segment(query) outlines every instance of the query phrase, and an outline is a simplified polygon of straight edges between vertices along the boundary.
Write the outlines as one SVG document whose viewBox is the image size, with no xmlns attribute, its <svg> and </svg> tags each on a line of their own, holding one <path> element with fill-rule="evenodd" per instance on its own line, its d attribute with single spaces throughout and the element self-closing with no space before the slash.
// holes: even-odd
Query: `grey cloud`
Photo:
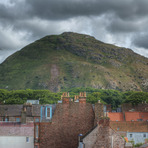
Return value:
<svg viewBox="0 0 148 148">
<path fill-rule="evenodd" d="M 141 19 L 139 18 L 140 19 L 135 21 L 131 20 L 126 20 L 126 21 L 119 18 L 115 15 L 107 18 L 109 19 L 107 20 L 110 20 L 110 23 L 107 24 L 107 29 L 109 32 L 116 33 L 128 33 L 128 34 L 136 32 L 140 32 L 147 29 L 148 18 Z"/>
<path fill-rule="evenodd" d="M 148 20 L 148 0 L 9 0 L 11 4 L 6 4 L 0 3 L 0 32 L 1 36 L 0 41 L 0 47 L 3 49 L 19 49 L 31 42 L 42 37 L 46 35 L 55 34 L 59 34 L 65 31 L 71 31 L 80 33 L 84 33 L 95 36 L 98 39 L 109 43 L 113 43 L 117 42 L 121 45 L 125 45 L 127 47 L 130 43 L 138 47 L 143 47 L 148 48 L 146 41 L 146 36 L 142 36 L 140 32 L 144 32 L 147 28 Z M 133 35 L 139 34 L 141 38 L 140 40 Z"/>
<path fill-rule="evenodd" d="M 144 17 L 147 13 L 148 15 L 148 10 L 147 8 L 148 2 L 147 0 L 143 0 L 139 2 L 139 0 L 123 0 L 125 1 L 119 0 L 91 0 L 93 1 L 87 0 L 82 0 L 78 1 L 72 0 L 67 1 L 67 0 L 42 0 L 26 0 L 27 3 L 31 8 L 29 12 L 30 15 L 40 17 L 47 19 L 65 19 L 78 16 L 86 16 L 95 15 L 97 16 L 106 13 L 114 13 L 119 17 L 122 19 L 137 19 L 137 17 Z"/>
<path fill-rule="evenodd" d="M 133 40 L 133 43 L 135 46 L 144 48 L 148 50 L 148 31 L 147 33 L 137 34 L 135 36 Z"/>
<path fill-rule="evenodd" d="M 79 16 L 88 16 L 95 15 L 97 16 L 106 13 L 114 13 L 119 17 L 123 19 L 133 18 L 141 16 L 145 16 L 148 12 L 147 6 L 148 2 L 147 0 L 143 0 L 139 2 L 139 0 L 123 0 L 125 1 L 119 0 L 91 0 L 93 1 L 85 0 L 35 0 L 31 0 L 21 1 L 13 0 L 11 1 L 15 4 L 13 6 L 7 7 L 6 6 L 1 4 L 0 7 L 0 16 L 4 18 L 13 19 L 23 19 L 27 18 L 36 17 L 44 19 L 61 20 Z"/>
<path fill-rule="evenodd" d="M 147 6 L 148 2 L 147 0 L 143 0 L 139 2 L 139 0 L 123 0 L 125 1 L 119 0 L 120 1 L 114 0 L 94 0 L 90 1 L 86 0 L 68 0 L 70 1 L 64 0 L 31 0 L 24 0 L 20 1 L 14 0 L 10 0 L 14 4 L 11 6 L 6 6 L 2 4 L 0 4 L 0 22 L 3 26 L 12 24 L 11 25 L 15 28 L 19 27 L 17 28 L 27 29 L 28 25 L 22 25 L 18 26 L 18 21 L 20 22 L 27 21 L 34 18 L 37 18 L 41 20 L 52 20 L 59 21 L 77 17 L 82 16 L 84 17 L 93 16 L 109 15 L 113 17 L 107 18 L 105 19 L 110 19 L 110 22 L 108 22 L 108 30 L 117 32 L 132 31 L 136 30 L 137 28 L 138 27 L 134 24 L 138 19 L 142 17 L 142 19 L 146 15 L 148 15 L 148 11 Z"/>
</svg>

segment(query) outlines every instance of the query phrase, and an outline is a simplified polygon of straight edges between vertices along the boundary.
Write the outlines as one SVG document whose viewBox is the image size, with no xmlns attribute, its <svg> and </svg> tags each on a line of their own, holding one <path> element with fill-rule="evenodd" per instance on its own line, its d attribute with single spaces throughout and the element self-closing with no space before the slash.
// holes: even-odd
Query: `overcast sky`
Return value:
<svg viewBox="0 0 148 148">
<path fill-rule="evenodd" d="M 8 56 L 14 52 L 18 50 L 30 43 L 47 35 L 56 34 L 60 34 L 68 31 L 87 34 L 95 37 L 96 39 L 119 46 L 126 47 L 130 48 L 136 52 L 147 57 L 148 57 L 148 0 L 0 0 L 0 63 Z"/>
</svg>

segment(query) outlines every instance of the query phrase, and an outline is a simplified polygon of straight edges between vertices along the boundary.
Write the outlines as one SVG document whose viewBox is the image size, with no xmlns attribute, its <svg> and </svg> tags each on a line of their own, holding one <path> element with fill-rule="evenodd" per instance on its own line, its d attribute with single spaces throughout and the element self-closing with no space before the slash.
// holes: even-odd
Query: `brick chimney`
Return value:
<svg viewBox="0 0 148 148">
<path fill-rule="evenodd" d="M 79 103 L 86 103 L 86 92 L 80 92 L 79 97 Z"/>
<path fill-rule="evenodd" d="M 75 95 L 74 100 L 74 102 L 78 100 L 79 98 L 79 96 L 77 95 Z"/>
<path fill-rule="evenodd" d="M 61 97 L 62 99 L 62 103 L 64 103 L 68 104 L 70 101 L 69 93 L 66 92 L 65 91 Z"/>
<path fill-rule="evenodd" d="M 21 122 L 22 124 L 26 124 L 26 111 L 27 109 L 25 105 L 24 104 L 21 114 Z"/>
<path fill-rule="evenodd" d="M 104 126 L 102 127 L 109 126 L 110 122 L 109 118 L 105 117 L 103 117 L 98 120 L 98 124 Z"/>
</svg>

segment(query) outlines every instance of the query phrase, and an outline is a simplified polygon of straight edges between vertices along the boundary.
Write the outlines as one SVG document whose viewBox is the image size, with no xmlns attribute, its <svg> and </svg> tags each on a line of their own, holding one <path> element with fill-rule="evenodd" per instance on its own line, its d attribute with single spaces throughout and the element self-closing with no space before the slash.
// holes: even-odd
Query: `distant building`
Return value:
<svg viewBox="0 0 148 148">
<path fill-rule="evenodd" d="M 136 122 L 138 121 L 124 121 L 120 122 L 112 121 L 111 120 L 110 125 L 116 132 L 122 136 L 127 137 L 129 141 L 134 141 L 135 144 L 140 143 L 145 143 L 145 140 L 148 139 L 148 122 L 146 121 Z"/>
<path fill-rule="evenodd" d="M 10 122 L 4 123 L 6 122 L 0 122 L 0 148 L 34 148 L 34 124 L 32 123 L 22 124 L 18 122 Z"/>
</svg>

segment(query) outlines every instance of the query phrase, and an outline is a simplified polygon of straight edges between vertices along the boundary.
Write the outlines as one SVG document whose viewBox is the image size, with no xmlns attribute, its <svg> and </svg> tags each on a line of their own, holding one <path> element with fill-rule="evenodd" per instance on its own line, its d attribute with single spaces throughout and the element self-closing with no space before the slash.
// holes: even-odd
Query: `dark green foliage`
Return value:
<svg viewBox="0 0 148 148">
<path fill-rule="evenodd" d="M 58 103 L 56 102 L 60 99 L 61 93 L 53 93 L 48 90 L 29 90 L 31 89 L 23 90 L 15 90 L 9 91 L 1 89 L 0 90 L 0 103 L 3 104 L 22 104 L 24 103 L 28 100 L 40 100 L 40 104 L 51 104 Z"/>
<path fill-rule="evenodd" d="M 137 146 L 137 148 L 143 145 L 145 143 L 138 143 L 133 146 L 136 148 Z"/>
<path fill-rule="evenodd" d="M 112 108 L 116 108 L 120 106 L 118 105 L 121 105 L 123 100 L 123 93 L 119 91 L 115 90 L 99 90 L 99 91 L 101 94 L 101 99 L 108 104 L 111 104 Z"/>
<path fill-rule="evenodd" d="M 99 92 L 94 92 L 90 94 L 88 94 L 87 98 L 87 102 L 92 103 L 90 104 L 94 104 L 98 102 L 99 99 L 101 103 L 106 104 L 101 98 L 101 93 Z"/>
<path fill-rule="evenodd" d="M 79 95 L 80 92 L 86 92 L 87 94 L 87 102 L 94 104 L 98 102 L 98 100 L 105 104 L 111 104 L 112 108 L 112 109 L 116 109 L 118 107 L 123 103 L 132 103 L 133 105 L 137 105 L 138 103 L 147 102 L 148 102 L 148 92 L 136 92 L 132 91 L 126 92 L 122 92 L 115 90 L 105 90 L 99 89 L 89 88 L 77 87 L 79 88 L 66 89 L 67 92 L 70 92 L 70 97 L 73 98 L 74 98 L 75 95 Z M 29 89 L 25 90 L 14 90 L 10 91 L 2 89 L 0 89 L 0 104 L 22 104 L 26 102 L 28 100 L 40 100 L 40 104 L 52 104 L 57 103 L 57 101 L 61 99 L 62 92 L 56 93 L 54 93 L 48 90 L 33 90 Z"/>
<path fill-rule="evenodd" d="M 144 103 L 147 102 L 148 104 L 148 92 L 133 92 L 132 94 L 128 96 L 124 102 L 126 103 L 130 103 L 134 105 L 136 105 L 140 103 Z"/>
</svg>

